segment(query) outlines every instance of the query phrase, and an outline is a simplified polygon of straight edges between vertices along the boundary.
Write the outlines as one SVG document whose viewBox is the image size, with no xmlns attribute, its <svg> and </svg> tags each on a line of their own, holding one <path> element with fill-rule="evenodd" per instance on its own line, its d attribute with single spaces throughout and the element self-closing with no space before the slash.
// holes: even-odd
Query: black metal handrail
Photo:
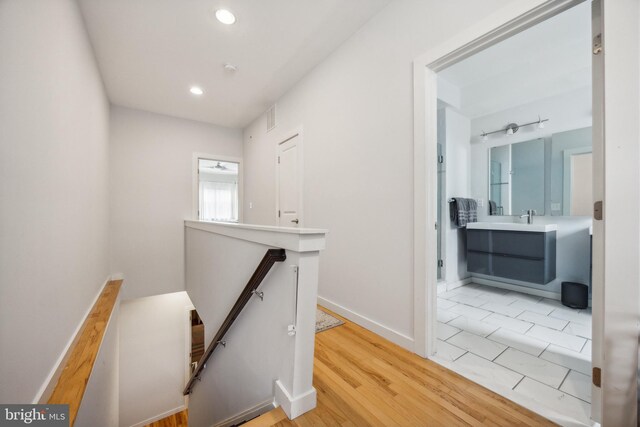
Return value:
<svg viewBox="0 0 640 427">
<path fill-rule="evenodd" d="M 238 299 L 229 313 L 198 363 L 197 367 L 191 376 L 183 392 L 184 396 L 190 394 L 195 384 L 204 369 L 206 363 L 231 327 L 250 299 L 253 293 L 258 287 L 276 262 L 282 262 L 286 260 L 285 249 L 269 249 L 259 264 L 254 273 L 249 280 Z"/>
</svg>

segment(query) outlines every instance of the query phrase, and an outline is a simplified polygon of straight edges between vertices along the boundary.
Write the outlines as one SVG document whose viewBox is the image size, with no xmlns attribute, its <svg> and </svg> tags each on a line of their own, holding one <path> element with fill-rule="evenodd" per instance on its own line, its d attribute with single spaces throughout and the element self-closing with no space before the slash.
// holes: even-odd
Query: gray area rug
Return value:
<svg viewBox="0 0 640 427">
<path fill-rule="evenodd" d="M 321 310 L 317 309 L 316 316 L 316 321 L 315 332 L 317 333 L 342 325 L 344 322 L 328 314 Z"/>
</svg>

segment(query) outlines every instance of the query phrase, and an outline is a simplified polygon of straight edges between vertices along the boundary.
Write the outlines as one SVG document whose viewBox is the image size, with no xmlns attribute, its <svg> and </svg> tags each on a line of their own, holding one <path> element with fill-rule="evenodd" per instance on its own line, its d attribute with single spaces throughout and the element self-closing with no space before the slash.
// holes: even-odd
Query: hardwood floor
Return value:
<svg viewBox="0 0 640 427">
<path fill-rule="evenodd" d="M 437 364 L 411 353 L 335 314 L 324 310 L 345 321 L 345 325 L 334 328 L 316 335 L 314 382 L 318 395 L 318 403 L 315 409 L 293 420 L 288 420 L 282 409 L 278 408 L 247 423 L 244 427 L 285 426 L 434 426 L 481 425 L 502 426 L 548 426 L 554 424 L 538 415 L 492 392 Z"/>
<path fill-rule="evenodd" d="M 329 311 L 324 310 L 345 321 L 344 325 L 316 334 L 314 373 L 314 385 L 317 389 L 318 403 L 315 409 L 293 420 L 289 420 L 280 407 L 244 424 L 243 427 L 297 426 L 302 427 L 317 426 L 321 427 L 402 426 L 550 426 L 554 424 L 538 415 L 488 390 L 433 362 L 423 359 Z M 185 425 L 165 419 L 151 425 L 151 427 L 177 427 Z"/>
<path fill-rule="evenodd" d="M 188 427 L 188 410 L 185 410 L 150 424 L 144 427 Z"/>
</svg>

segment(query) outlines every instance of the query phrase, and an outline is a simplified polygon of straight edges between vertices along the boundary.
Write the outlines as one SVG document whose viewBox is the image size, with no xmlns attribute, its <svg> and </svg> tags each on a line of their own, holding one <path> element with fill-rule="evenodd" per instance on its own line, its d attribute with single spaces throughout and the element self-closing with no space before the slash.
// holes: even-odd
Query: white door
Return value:
<svg viewBox="0 0 640 427">
<path fill-rule="evenodd" d="M 299 134 L 295 135 L 279 143 L 278 148 L 277 169 L 278 191 L 277 222 L 278 226 L 287 227 L 297 227 L 301 225 L 302 220 L 301 215 L 300 166 L 300 142 L 301 138 Z"/>
<path fill-rule="evenodd" d="M 640 135 L 637 119 L 640 114 L 638 75 L 640 21 L 638 17 L 640 12 L 638 0 L 594 0 L 592 4 L 593 18 L 593 174 L 594 178 L 593 197 L 596 202 L 593 225 L 593 276 L 592 280 L 593 320 L 592 362 L 593 368 L 592 405 L 592 419 L 606 426 L 637 426 L 638 319 L 639 245 L 640 229 L 638 219 L 639 198 L 638 187 L 638 142 Z"/>
</svg>

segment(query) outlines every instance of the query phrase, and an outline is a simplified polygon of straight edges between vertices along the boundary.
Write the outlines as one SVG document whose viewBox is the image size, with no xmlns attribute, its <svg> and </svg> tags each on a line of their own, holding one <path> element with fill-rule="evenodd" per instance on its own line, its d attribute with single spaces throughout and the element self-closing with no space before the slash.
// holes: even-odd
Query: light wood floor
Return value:
<svg viewBox="0 0 640 427">
<path fill-rule="evenodd" d="M 188 410 L 185 410 L 150 424 L 144 427 L 188 427 Z"/>
<path fill-rule="evenodd" d="M 553 423 L 433 362 L 421 358 L 364 329 L 341 317 L 345 324 L 316 335 L 314 374 L 314 385 L 317 390 L 318 403 L 315 409 L 293 420 L 288 420 L 280 407 L 245 424 L 244 427 L 283 426 L 455 426 L 461 425 L 522 426 L 547 426 Z"/>
<path fill-rule="evenodd" d="M 478 425 L 497 426 L 549 426 L 554 424 L 534 413 L 488 390 L 433 362 L 421 358 L 364 329 L 344 319 L 345 325 L 316 334 L 314 373 L 314 385 L 317 389 L 318 403 L 315 409 L 293 420 L 288 420 L 282 409 L 278 408 L 247 423 L 244 427 L 287 426 L 344 426 L 349 427 L 372 426 L 447 426 Z M 154 424 L 153 427 L 168 426 L 177 426 L 181 424 Z"/>
</svg>

